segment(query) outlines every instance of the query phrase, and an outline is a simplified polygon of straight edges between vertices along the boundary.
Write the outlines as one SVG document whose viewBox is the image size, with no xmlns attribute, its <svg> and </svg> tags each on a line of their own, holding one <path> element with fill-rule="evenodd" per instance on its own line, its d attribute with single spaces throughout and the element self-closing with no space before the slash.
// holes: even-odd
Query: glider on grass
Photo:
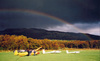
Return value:
<svg viewBox="0 0 100 61">
<path fill-rule="evenodd" d="M 36 51 L 38 50 L 43 47 L 40 47 L 38 48 L 35 50 L 28 51 L 24 50 L 16 50 L 14 51 L 14 55 L 21 56 L 25 56 L 34 55 L 35 54 L 36 55 L 40 53 Z M 35 53 L 34 54 L 34 52 L 35 52 Z"/>
<path fill-rule="evenodd" d="M 68 50 L 66 50 L 66 51 L 67 54 L 72 53 L 80 53 L 80 51 L 78 51 L 68 52 Z"/>
<path fill-rule="evenodd" d="M 42 52 L 43 54 L 54 53 L 61 53 L 61 51 L 55 51 L 45 52 L 45 49 L 43 49 Z"/>
</svg>

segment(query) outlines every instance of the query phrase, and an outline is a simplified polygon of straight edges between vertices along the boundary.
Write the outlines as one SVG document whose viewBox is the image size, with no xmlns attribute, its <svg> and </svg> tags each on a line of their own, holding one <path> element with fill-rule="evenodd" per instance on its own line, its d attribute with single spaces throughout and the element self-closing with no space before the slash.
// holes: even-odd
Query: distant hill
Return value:
<svg viewBox="0 0 100 61">
<path fill-rule="evenodd" d="M 29 28 L 31 29 L 22 28 L 20 29 L 7 29 L 3 31 L 0 31 L 0 35 L 1 34 L 5 35 L 3 34 L 15 35 L 22 35 L 33 38 L 38 39 L 43 39 L 47 38 L 48 39 L 52 39 L 65 40 L 90 40 L 91 39 L 96 40 L 100 40 L 100 36 L 88 34 L 78 33 L 66 32 L 52 31 L 48 31 L 43 29 Z"/>
</svg>

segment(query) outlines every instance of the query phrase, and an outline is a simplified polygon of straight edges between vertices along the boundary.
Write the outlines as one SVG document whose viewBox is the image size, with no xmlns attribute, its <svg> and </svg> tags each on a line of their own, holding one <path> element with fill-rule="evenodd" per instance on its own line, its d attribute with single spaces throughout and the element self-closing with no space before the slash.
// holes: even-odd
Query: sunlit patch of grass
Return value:
<svg viewBox="0 0 100 61">
<path fill-rule="evenodd" d="M 13 52 L 10 50 L 0 50 L 0 52 Z"/>
</svg>

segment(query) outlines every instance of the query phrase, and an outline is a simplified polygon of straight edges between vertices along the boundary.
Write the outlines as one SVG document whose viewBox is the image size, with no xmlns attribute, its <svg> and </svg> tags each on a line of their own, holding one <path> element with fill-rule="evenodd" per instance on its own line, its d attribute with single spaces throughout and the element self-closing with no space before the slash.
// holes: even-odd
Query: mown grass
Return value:
<svg viewBox="0 0 100 61">
<path fill-rule="evenodd" d="M 63 51 L 59 54 L 42 54 L 41 50 L 40 53 L 40 54 L 36 56 L 26 56 L 22 57 L 16 56 L 13 55 L 13 52 L 0 52 L 0 61 L 100 61 L 100 51 L 98 50 L 81 50 L 79 54 L 68 54 L 64 51 L 66 50 L 61 50 Z M 72 51 L 72 50 L 71 49 L 71 51 Z M 74 51 L 74 50 L 73 49 L 73 51 Z"/>
</svg>

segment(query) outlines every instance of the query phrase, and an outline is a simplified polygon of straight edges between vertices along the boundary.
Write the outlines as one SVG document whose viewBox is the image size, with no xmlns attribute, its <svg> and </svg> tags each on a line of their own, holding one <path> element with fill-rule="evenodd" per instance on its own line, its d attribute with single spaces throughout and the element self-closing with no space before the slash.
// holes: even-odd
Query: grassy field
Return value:
<svg viewBox="0 0 100 61">
<path fill-rule="evenodd" d="M 42 54 L 41 50 L 40 53 L 40 54 L 36 56 L 26 56 L 22 57 L 16 56 L 13 55 L 13 52 L 0 52 L 0 61 L 100 61 L 100 50 L 81 50 L 79 54 L 68 54 L 64 51 L 66 50 L 61 50 L 63 51 L 59 54 Z M 73 51 L 74 51 L 74 50 L 73 49 Z"/>
</svg>

